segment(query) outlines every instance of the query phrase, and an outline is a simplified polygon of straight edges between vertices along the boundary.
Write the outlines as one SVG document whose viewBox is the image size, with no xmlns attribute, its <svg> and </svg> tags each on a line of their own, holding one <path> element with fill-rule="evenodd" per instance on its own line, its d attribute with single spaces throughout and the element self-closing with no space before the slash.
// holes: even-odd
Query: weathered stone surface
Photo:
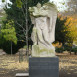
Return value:
<svg viewBox="0 0 77 77">
<path fill-rule="evenodd" d="M 6 55 L 6 51 L 5 53 L 1 48 L 0 50 L 0 55 Z"/>
<path fill-rule="evenodd" d="M 33 45 L 32 48 L 32 57 L 37 57 L 35 56 L 40 57 L 51 57 L 55 56 L 55 50 L 53 49 L 49 49 L 43 46 L 37 45 Z"/>
<path fill-rule="evenodd" d="M 29 77 L 29 73 L 17 73 L 15 77 Z"/>
<path fill-rule="evenodd" d="M 54 43 L 55 39 L 55 27 L 57 16 L 57 11 L 56 6 L 52 3 L 47 3 L 42 6 L 40 5 L 42 4 L 38 3 L 37 6 L 33 7 L 30 7 L 29 9 L 31 17 L 32 22 L 34 25 L 32 35 L 32 37 L 31 37 L 34 44 L 34 46 L 32 48 L 32 57 L 39 57 L 37 56 L 42 57 L 51 57 L 55 56 L 55 48 L 52 44 L 53 41 Z M 38 50 L 36 50 L 36 49 L 37 46 L 37 49 L 40 49 Z M 38 54 L 39 53 L 41 54 Z"/>
<path fill-rule="evenodd" d="M 29 58 L 29 77 L 59 77 L 59 61 L 58 57 L 53 57 L 49 58 L 47 57 L 41 58 L 43 57 L 39 57 L 37 58 Z"/>
</svg>

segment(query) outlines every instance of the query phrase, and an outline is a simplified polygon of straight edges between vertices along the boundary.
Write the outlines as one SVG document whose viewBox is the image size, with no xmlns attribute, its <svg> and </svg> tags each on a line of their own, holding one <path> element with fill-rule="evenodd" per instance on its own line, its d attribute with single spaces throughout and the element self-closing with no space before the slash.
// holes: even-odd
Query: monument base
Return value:
<svg viewBox="0 0 77 77">
<path fill-rule="evenodd" d="M 31 57 L 33 58 L 29 58 L 29 77 L 59 77 L 59 61 L 58 57 Z"/>
<path fill-rule="evenodd" d="M 45 47 L 41 45 L 32 45 L 32 57 L 54 57 L 55 55 L 55 47 L 51 45 L 52 47 L 50 49 L 47 47 Z"/>
<path fill-rule="evenodd" d="M 29 73 L 17 73 L 15 77 L 29 77 Z"/>
</svg>

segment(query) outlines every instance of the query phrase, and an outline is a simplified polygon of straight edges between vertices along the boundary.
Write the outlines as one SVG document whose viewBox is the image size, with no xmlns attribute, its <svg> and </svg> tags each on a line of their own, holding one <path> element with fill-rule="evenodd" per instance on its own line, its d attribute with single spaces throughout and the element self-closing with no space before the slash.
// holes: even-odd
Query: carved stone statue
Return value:
<svg viewBox="0 0 77 77">
<path fill-rule="evenodd" d="M 31 17 L 32 24 L 34 24 L 32 35 L 32 37 L 31 37 L 34 44 L 32 47 L 32 57 L 51 57 L 55 56 L 55 48 L 52 44 L 55 40 L 55 27 L 57 16 L 57 10 L 56 6 L 52 3 L 45 3 L 42 7 L 40 3 L 38 3 L 37 6 L 33 7 L 29 7 L 29 10 Z"/>
</svg>

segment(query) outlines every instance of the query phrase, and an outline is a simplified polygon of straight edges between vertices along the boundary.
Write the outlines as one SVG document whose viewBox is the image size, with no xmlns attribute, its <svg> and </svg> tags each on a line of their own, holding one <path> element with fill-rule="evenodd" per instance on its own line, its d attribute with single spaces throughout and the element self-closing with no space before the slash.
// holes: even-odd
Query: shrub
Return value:
<svg viewBox="0 0 77 77">
<path fill-rule="evenodd" d="M 63 53 L 64 49 L 63 47 L 59 48 L 56 48 L 56 52 L 59 53 Z"/>
<path fill-rule="evenodd" d="M 72 47 L 67 45 L 64 45 L 64 50 L 71 51 Z"/>
<path fill-rule="evenodd" d="M 77 48 L 72 48 L 71 52 L 72 51 L 73 52 L 77 52 Z"/>
<path fill-rule="evenodd" d="M 7 54 L 11 54 L 11 43 L 10 41 L 3 40 L 5 41 L 1 40 L 4 42 L 1 43 L 0 41 L 0 48 L 4 50 Z M 22 42 L 17 42 L 17 44 L 12 43 L 12 50 L 13 52 L 12 53 L 15 54 L 18 50 L 18 49 L 22 48 L 25 44 Z"/>
</svg>

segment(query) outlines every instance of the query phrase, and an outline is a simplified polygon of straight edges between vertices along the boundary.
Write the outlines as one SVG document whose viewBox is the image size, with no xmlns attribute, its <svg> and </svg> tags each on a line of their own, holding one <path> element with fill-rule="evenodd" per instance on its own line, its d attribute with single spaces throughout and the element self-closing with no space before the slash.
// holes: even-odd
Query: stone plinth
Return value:
<svg viewBox="0 0 77 77">
<path fill-rule="evenodd" d="M 33 45 L 32 48 L 32 57 L 54 57 L 55 55 L 55 48 L 54 47 L 50 49 L 39 45 Z"/>
<path fill-rule="evenodd" d="M 29 58 L 29 77 L 59 77 L 59 61 L 58 57 L 32 57 L 34 58 Z"/>
<path fill-rule="evenodd" d="M 29 73 L 17 73 L 15 77 L 29 77 Z"/>
</svg>

